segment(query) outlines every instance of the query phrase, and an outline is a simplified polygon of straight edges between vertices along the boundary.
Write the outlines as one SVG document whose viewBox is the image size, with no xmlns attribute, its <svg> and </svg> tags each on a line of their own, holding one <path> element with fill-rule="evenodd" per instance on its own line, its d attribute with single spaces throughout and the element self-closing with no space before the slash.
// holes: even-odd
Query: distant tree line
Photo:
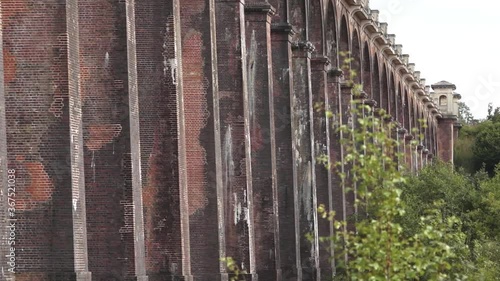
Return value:
<svg viewBox="0 0 500 281">
<path fill-rule="evenodd" d="M 454 161 L 456 166 L 464 169 L 470 173 L 474 173 L 483 168 L 491 177 L 494 173 L 495 167 L 500 161 L 500 107 L 495 108 L 490 103 L 488 107 L 488 113 L 486 119 L 478 121 L 474 119 L 468 107 L 463 103 L 459 103 L 459 120 L 463 125 L 459 133 L 459 137 L 455 146 L 455 157 Z"/>
</svg>

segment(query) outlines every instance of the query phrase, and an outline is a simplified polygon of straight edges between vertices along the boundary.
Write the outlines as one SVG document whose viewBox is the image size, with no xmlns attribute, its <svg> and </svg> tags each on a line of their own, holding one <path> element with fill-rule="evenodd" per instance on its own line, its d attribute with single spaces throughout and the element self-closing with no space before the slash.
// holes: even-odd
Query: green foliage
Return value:
<svg viewBox="0 0 500 281">
<path fill-rule="evenodd" d="M 392 138 L 396 129 L 395 124 L 389 121 L 384 111 L 374 112 L 360 101 L 362 87 L 352 82 L 356 73 L 349 70 L 350 59 L 345 59 L 341 69 L 352 78 L 345 84 L 352 88 L 353 101 L 349 113 L 349 124 L 338 124 L 339 117 L 326 110 L 324 104 L 314 105 L 317 111 L 325 111 L 326 118 L 331 119 L 334 128 L 340 131 L 342 148 L 342 163 L 330 163 L 327 155 L 319 156 L 317 162 L 323 164 L 329 170 L 344 164 L 348 171 L 336 169 L 346 191 L 355 193 L 355 220 L 344 220 L 322 205 L 318 207 L 319 217 L 331 221 L 335 232 L 331 237 L 319 237 L 321 242 L 333 248 L 335 265 L 335 280 L 500 280 L 500 166 L 494 168 L 500 159 L 500 109 L 489 109 L 488 120 L 477 125 L 468 125 L 462 129 L 457 147 L 456 161 L 464 168 L 455 169 L 450 164 L 436 163 L 425 168 L 416 175 L 409 175 L 400 164 L 402 155 L 398 153 L 400 144 Z M 225 262 L 230 272 L 234 273 L 233 281 L 238 279 L 241 274 L 245 274 L 230 257 Z M 472 117 L 467 115 L 468 109 L 463 107 L 462 117 L 468 124 Z M 466 175 L 465 170 L 478 171 L 474 176 Z M 414 147 L 420 142 L 418 138 L 410 144 Z M 486 169 L 478 169 L 484 162 Z M 415 134 L 421 133 L 414 129 Z"/>
<path fill-rule="evenodd" d="M 484 167 L 491 177 L 493 175 L 495 166 L 500 162 L 500 108 L 493 109 L 492 105 L 490 103 L 488 110 L 488 114 L 487 119 L 476 124 L 471 123 L 463 127 L 459 133 L 459 137 L 455 145 L 455 157 L 454 155 L 455 166 L 462 167 L 469 173 L 475 173 Z"/>
<path fill-rule="evenodd" d="M 473 153 L 475 158 L 476 168 L 478 168 L 484 163 L 486 171 L 491 174 L 493 174 L 494 169 L 497 164 L 500 163 L 500 122 L 486 121 L 481 124 L 478 129 L 478 132 L 475 139 L 475 143 L 473 147 Z"/>
<path fill-rule="evenodd" d="M 489 103 L 488 105 L 488 109 L 487 120 L 492 122 L 497 123 L 500 121 L 500 108 L 498 107 L 497 106 L 494 110 L 492 103 Z"/>
<path fill-rule="evenodd" d="M 458 116 L 459 122 L 461 122 L 463 124 L 472 124 L 474 120 L 474 118 L 471 112 L 469 107 L 463 102 L 458 102 Z"/>
<path fill-rule="evenodd" d="M 454 150 L 454 164 L 458 167 L 462 168 L 469 173 L 474 173 L 479 169 L 476 167 L 482 165 L 477 163 L 473 149 L 475 144 L 476 135 L 471 131 L 475 131 L 473 126 L 464 126 L 459 133 L 459 138 L 456 140 Z"/>
<path fill-rule="evenodd" d="M 361 211 L 353 227 L 349 227 L 350 223 L 337 218 L 334 212 L 328 212 L 323 205 L 318 210 L 321 217 L 332 221 L 336 232 L 332 237 L 322 237 L 321 241 L 331 241 L 335 251 L 336 280 L 463 280 L 463 270 L 457 270 L 456 264 L 466 252 L 465 235 L 459 231 L 461 223 L 457 217 L 444 215 L 439 207 L 434 208 L 415 218 L 413 224 L 419 227 L 411 234 L 405 230 L 400 222 L 405 215 L 406 209 L 402 200 L 402 186 L 407 180 L 398 164 L 398 143 L 390 135 L 395 129 L 393 123 L 386 122 L 387 117 L 383 111 L 373 115 L 370 108 L 355 102 L 352 105 L 351 116 L 355 117 L 356 125 L 351 127 L 344 125 L 339 127 L 345 137 L 342 141 L 345 152 L 344 164 L 350 167 L 350 174 L 339 174 L 350 191 L 356 186 L 357 196 L 355 204 Z"/>
<path fill-rule="evenodd" d="M 402 199 L 406 207 L 407 213 L 399 219 L 407 235 L 412 235 L 422 231 L 422 227 L 414 223 L 415 219 L 425 214 L 429 210 L 437 209 L 446 217 L 457 217 L 461 222 L 460 227 L 455 230 L 464 236 L 468 251 L 458 250 L 463 246 L 460 244 L 448 243 L 455 250 L 457 261 L 455 270 L 469 276 L 469 280 L 500 280 L 500 274 L 500 241 L 500 173 L 490 179 L 483 170 L 471 177 L 462 171 L 455 171 L 449 164 L 438 163 L 423 169 L 418 176 L 411 177 L 403 187 Z M 441 202 L 437 207 L 434 202 Z"/>
<path fill-rule="evenodd" d="M 407 178 L 402 172 L 404 168 L 400 166 L 402 155 L 398 153 L 399 143 L 392 137 L 397 129 L 392 121 L 387 123 L 388 117 L 383 110 L 375 112 L 356 98 L 362 96 L 360 87 L 352 82 L 356 73 L 349 72 L 350 80 L 345 84 L 352 87 L 353 100 L 349 116 L 353 123 L 340 125 L 338 129 L 343 137 L 341 140 L 344 156 L 341 163 L 334 163 L 338 166 L 345 165 L 349 171 L 339 175 L 348 192 L 356 192 L 355 209 L 359 211 L 354 222 L 344 220 L 337 217 L 333 211 L 328 211 L 322 205 L 318 209 L 321 218 L 330 220 L 333 224 L 335 232 L 332 237 L 320 237 L 321 241 L 333 246 L 336 269 L 335 280 L 465 280 L 462 260 L 467 254 L 466 235 L 460 231 L 462 225 L 460 219 L 443 212 L 443 200 L 433 202 L 435 207 L 422 210 L 422 214 L 413 217 L 413 230 L 405 230 L 403 226 L 406 216 L 406 207 L 402 199 L 403 188 L 406 184 Z M 349 61 L 345 59 L 343 69 L 349 69 Z M 415 147 L 421 137 L 411 143 Z M 333 115 L 327 111 L 326 117 Z M 417 135 L 419 130 L 414 130 Z"/>
<path fill-rule="evenodd" d="M 230 281 L 239 281 L 241 276 L 246 274 L 248 273 L 244 270 L 241 270 L 236 261 L 231 257 L 227 257 L 225 258 L 221 258 L 221 261 L 224 262 L 229 273 L 231 274 Z"/>
</svg>

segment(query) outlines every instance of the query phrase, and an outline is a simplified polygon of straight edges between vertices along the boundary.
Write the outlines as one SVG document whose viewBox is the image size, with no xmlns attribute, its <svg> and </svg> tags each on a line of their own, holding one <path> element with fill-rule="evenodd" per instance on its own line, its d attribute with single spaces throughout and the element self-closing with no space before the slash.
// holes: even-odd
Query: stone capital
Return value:
<svg viewBox="0 0 500 281">
<path fill-rule="evenodd" d="M 395 120 L 393 116 L 388 114 L 384 117 L 384 121 L 387 123 L 390 123 L 394 121 Z"/>
<path fill-rule="evenodd" d="M 271 31 L 274 33 L 286 33 L 290 35 L 294 35 L 296 33 L 292 25 L 288 23 L 283 22 L 281 23 L 273 23 L 271 26 Z"/>
<path fill-rule="evenodd" d="M 352 95 L 352 93 L 353 85 L 348 83 L 341 83 L 341 94 L 344 95 Z"/>
<path fill-rule="evenodd" d="M 292 49 L 294 50 L 298 50 L 307 52 L 312 53 L 315 49 L 315 48 L 313 43 L 309 41 L 294 41 L 296 42 L 292 42 Z"/>
<path fill-rule="evenodd" d="M 270 4 L 266 2 L 247 2 L 245 5 L 245 12 L 248 13 L 261 13 L 266 15 L 264 16 L 272 16 L 276 13 L 276 9 Z"/>
<path fill-rule="evenodd" d="M 328 57 L 324 56 L 315 56 L 311 58 L 311 70 L 314 71 L 327 71 L 327 68 L 330 64 L 330 60 Z"/>
<path fill-rule="evenodd" d="M 364 100 L 368 98 L 369 97 L 367 93 L 363 91 L 359 92 L 361 93 L 355 94 L 354 93 L 353 98 L 357 100 Z"/>
<path fill-rule="evenodd" d="M 398 132 L 399 135 L 403 135 L 403 136 L 407 134 L 408 132 L 408 130 L 404 128 L 400 128 L 399 127 Z"/>
<path fill-rule="evenodd" d="M 406 134 L 408 135 L 405 135 L 405 140 L 408 142 L 412 141 L 414 138 L 414 136 L 410 134 Z"/>
<path fill-rule="evenodd" d="M 368 105 L 369 107 L 373 108 L 377 106 L 377 102 L 373 99 L 365 99 L 363 102 L 364 105 Z"/>
</svg>

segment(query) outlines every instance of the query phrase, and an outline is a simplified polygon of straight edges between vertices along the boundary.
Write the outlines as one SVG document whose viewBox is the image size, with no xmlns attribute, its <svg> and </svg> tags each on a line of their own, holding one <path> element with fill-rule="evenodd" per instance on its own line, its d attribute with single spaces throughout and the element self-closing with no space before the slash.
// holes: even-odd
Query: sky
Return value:
<svg viewBox="0 0 500 281">
<path fill-rule="evenodd" d="M 500 107 L 500 1 L 496 0 L 469 1 L 463 0 L 370 0 L 370 8 L 380 11 L 379 21 L 388 23 L 388 33 L 396 34 L 396 44 L 403 44 L 403 53 L 410 55 L 410 62 L 416 63 L 416 70 L 421 71 L 421 78 L 426 78 L 426 84 L 430 85 L 443 80 L 453 83 L 457 86 L 456 92 L 462 95 L 462 99 L 470 108 L 472 113 L 476 119 L 486 118 L 488 102 Z"/>
</svg>

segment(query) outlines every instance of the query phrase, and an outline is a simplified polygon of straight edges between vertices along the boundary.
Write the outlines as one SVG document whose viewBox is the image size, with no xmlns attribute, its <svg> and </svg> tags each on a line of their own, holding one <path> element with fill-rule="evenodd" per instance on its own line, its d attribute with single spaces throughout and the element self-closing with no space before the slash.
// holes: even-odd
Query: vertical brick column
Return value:
<svg viewBox="0 0 500 281">
<path fill-rule="evenodd" d="M 223 203 L 223 217 L 226 222 L 224 230 L 226 236 L 224 247 L 226 255 L 235 258 L 250 275 L 255 274 L 255 251 L 252 204 L 253 200 L 253 189 L 251 154 L 251 128 L 248 122 L 251 117 L 250 113 L 255 112 L 255 103 L 249 99 L 247 82 L 248 76 L 246 33 L 245 34 L 245 14 L 243 1 L 235 0 L 216 0 L 217 63 L 219 95 L 218 99 L 222 165 L 221 166 L 223 195 L 221 199 Z"/>
<path fill-rule="evenodd" d="M 423 167 L 427 166 L 429 162 L 428 160 L 429 150 L 426 148 L 424 148 L 422 152 L 422 155 Z"/>
<path fill-rule="evenodd" d="M 452 145 L 449 149 L 452 151 L 454 151 L 454 146 L 456 142 L 459 137 L 459 132 L 462 127 L 462 124 L 458 122 L 458 120 L 457 119 L 454 123 L 453 128 L 453 147 Z M 454 158 L 453 156 L 452 159 Z"/>
<path fill-rule="evenodd" d="M 274 134 L 274 113 L 271 32 L 271 18 L 276 10 L 267 2 L 248 1 L 245 6 L 245 28 L 247 57 L 246 74 L 247 80 L 248 110 L 246 122 L 250 132 L 250 158 L 248 162 L 251 166 L 251 178 L 253 190 L 252 201 L 253 220 L 255 237 L 255 271 L 260 280 L 275 281 L 281 274 L 279 270 L 279 246 L 278 241 L 279 237 L 277 189 L 276 182 L 276 150 Z"/>
<path fill-rule="evenodd" d="M 415 152 L 416 160 L 416 170 L 418 171 L 422 169 L 423 165 L 423 161 L 422 152 L 424 148 L 424 146 L 420 143 L 418 144 L 417 144 Z"/>
<path fill-rule="evenodd" d="M 440 160 L 446 162 L 453 163 L 453 158 L 454 136 L 454 124 L 456 121 L 456 116 L 443 116 L 443 118 L 438 119 L 437 137 L 438 147 L 438 152 L 437 154 Z"/>
<path fill-rule="evenodd" d="M 189 226 L 189 261 L 191 265 L 192 280 L 217 280 L 228 277 L 221 277 L 221 272 L 225 272 L 225 266 L 220 259 L 229 256 L 248 267 L 248 259 L 244 260 L 234 254 L 241 248 L 248 249 L 248 238 L 245 245 L 234 244 L 230 252 L 226 250 L 227 228 L 235 227 L 235 218 L 228 219 L 227 216 L 234 214 L 236 209 L 228 209 L 227 201 L 234 198 L 231 188 L 237 184 L 233 179 L 233 175 L 238 175 L 240 181 L 245 182 L 245 174 L 241 175 L 240 171 L 246 168 L 241 158 L 233 162 L 232 151 L 244 151 L 244 145 L 233 144 L 232 130 L 221 126 L 222 107 L 241 106 L 242 103 L 237 105 L 225 103 L 221 85 L 218 75 L 221 71 L 218 60 L 220 50 L 217 46 L 220 37 L 225 39 L 228 34 L 224 32 L 227 25 L 222 26 L 219 33 L 217 19 L 232 21 L 237 14 L 220 14 L 219 3 L 212 0 L 199 1 L 179 0 L 173 7 L 179 12 L 180 40 L 175 45 L 183 51 L 178 64 L 181 88 L 178 87 L 179 145 L 180 179 L 181 190 L 185 190 L 188 204 Z M 244 143 L 243 118 L 240 118 L 241 126 L 234 128 L 238 137 L 233 138 Z M 230 98 L 236 98 L 242 87 L 235 87 Z M 240 206 L 238 215 L 245 216 L 246 214 Z M 236 60 L 230 62 L 224 61 L 224 65 L 231 66 Z M 240 200 L 244 195 L 240 189 Z M 232 113 L 224 112 L 224 117 Z M 223 56 L 228 55 L 229 48 Z M 229 74 L 235 72 L 225 70 Z M 224 143 L 225 138 L 230 139 Z M 239 69 L 234 64 L 235 70 Z M 248 234 L 247 228 L 244 233 Z"/>
<path fill-rule="evenodd" d="M 274 136 L 276 148 L 276 182 L 278 194 L 279 242 L 279 249 L 280 265 L 283 280 L 296 280 L 301 273 L 300 266 L 301 262 L 299 252 L 300 233 L 298 227 L 299 211 L 296 207 L 296 203 L 299 199 L 299 188 L 296 179 L 296 169 L 292 138 L 291 110 L 293 87 L 293 76 L 292 61 L 291 38 L 293 34 L 292 26 L 286 23 L 280 23 L 272 25 L 272 49 L 273 53 L 272 57 L 273 83 L 273 104 Z"/>
<path fill-rule="evenodd" d="M 61 1 L 5 1 L 0 4 L 2 27 L 0 39 L 1 49 L 0 108 L 0 178 L 2 186 L 2 215 L 13 220 L 3 221 L 2 236 L 8 235 L 15 244 L 10 244 L 9 249 L 2 248 L 3 277 L 13 276 L 9 268 L 14 271 L 16 280 L 90 280 L 88 269 L 85 212 L 85 194 L 83 182 L 82 158 L 82 141 L 80 95 L 78 88 L 78 8 L 75 0 Z M 10 258 L 15 256 L 15 262 Z"/>
<path fill-rule="evenodd" d="M 134 13 L 134 1 L 99 1 L 83 0 L 78 2 L 79 6 L 80 66 L 80 83 L 82 106 L 84 139 L 85 177 L 87 196 L 87 213 L 89 266 L 94 278 L 110 280 L 146 280 L 144 260 L 144 242 L 142 219 L 142 198 L 141 189 L 139 128 Z"/>
<path fill-rule="evenodd" d="M 409 134 L 406 134 L 404 139 L 405 143 L 405 155 L 406 161 L 409 171 L 415 171 L 414 156 L 413 151 L 415 148 L 412 142 L 414 138 L 413 135 Z"/>
<path fill-rule="evenodd" d="M 70 149 L 71 159 L 72 181 L 73 229 L 76 280 L 81 281 L 91 281 L 91 273 L 89 272 L 88 257 L 88 245 L 86 213 L 85 179 L 84 170 L 84 160 L 83 151 L 84 150 L 82 113 L 81 94 L 79 88 L 79 77 L 80 73 L 79 52 L 80 43 L 79 38 L 79 23 L 78 0 L 66 0 L 66 19 L 68 39 L 68 84 L 69 100 L 68 100 L 70 120 Z"/>
<path fill-rule="evenodd" d="M 342 151 L 340 139 L 340 132 L 338 129 L 341 121 L 339 112 L 340 108 L 340 83 L 342 72 L 342 70 L 330 69 L 328 73 L 328 82 L 327 87 L 328 97 L 327 110 L 331 111 L 334 117 L 329 120 L 331 121 L 329 135 L 329 148 L 330 160 L 332 165 L 330 182 L 331 188 L 331 194 L 329 197 L 329 201 L 328 210 L 332 210 L 336 212 L 336 219 L 342 219 L 344 213 L 344 204 L 343 181 L 340 176 L 341 168 L 335 165 L 342 161 Z M 333 235 L 334 233 L 333 223 L 330 227 L 330 231 Z M 329 252 L 330 256 L 334 255 L 333 249 Z M 334 247 L 331 243 L 325 246 Z M 332 267 L 334 267 L 334 262 L 332 259 Z"/>
<path fill-rule="evenodd" d="M 293 44 L 293 58 L 292 62 L 293 76 L 293 92 L 291 110 L 292 118 L 292 139 L 294 148 L 296 171 L 296 179 L 299 190 L 298 192 L 299 196 L 295 207 L 298 208 L 298 223 L 300 239 L 298 242 L 300 246 L 302 278 L 304 280 L 315 280 L 319 274 L 319 266 L 317 220 L 315 173 L 314 140 L 313 129 L 313 110 L 311 86 L 311 54 L 313 47 L 311 43 L 306 41 L 300 41 Z M 307 234 L 311 234 L 314 239 L 311 243 L 306 237 Z"/>
<path fill-rule="evenodd" d="M 190 274 L 189 235 L 189 214 L 186 200 L 187 185 L 180 185 L 179 121 L 178 112 L 179 94 L 182 89 L 180 64 L 181 60 L 181 48 L 176 48 L 176 44 L 181 45 L 179 28 L 178 1 L 168 2 L 156 0 L 154 1 L 138 1 L 135 6 L 136 16 L 135 24 L 136 30 L 138 90 L 139 96 L 142 193 L 143 197 L 146 251 L 146 270 L 150 281 L 174 278 L 183 280 L 188 278 Z"/>
<path fill-rule="evenodd" d="M 330 153 L 330 121 L 327 117 L 326 110 L 330 110 L 328 106 L 330 102 L 328 93 L 327 68 L 329 67 L 330 61 L 326 56 L 316 56 L 311 59 L 311 75 L 313 115 L 314 153 L 313 157 L 317 158 L 320 157 L 328 160 L 326 163 L 319 162 L 315 164 L 317 205 L 322 204 L 327 208 L 331 206 L 332 190 L 331 182 L 332 174 L 332 169 L 328 166 L 331 164 Z M 331 278 L 332 274 L 332 267 L 330 259 L 331 255 L 327 245 L 320 245 L 319 250 L 319 254 L 321 273 L 322 278 Z M 318 219 L 318 237 L 328 237 L 332 235 L 331 228 L 331 222 L 325 219 Z"/>
<path fill-rule="evenodd" d="M 359 123 L 359 118 L 363 118 L 371 113 L 365 111 L 364 105 L 371 104 L 371 100 L 368 99 L 368 94 L 363 91 L 357 93 L 353 92 L 352 95 L 352 102 L 351 107 L 356 107 L 350 115 L 350 121 L 347 123 L 350 124 L 350 129 L 354 132 L 360 132 L 360 128 L 357 127 Z M 356 173 L 351 173 L 349 178 L 346 178 L 350 184 L 351 191 L 348 194 L 347 201 L 353 203 L 353 213 L 355 216 L 352 222 L 355 223 L 358 212 L 358 205 L 354 203 L 358 197 L 359 192 L 358 189 L 358 181 L 352 180 L 356 177 Z M 365 151 L 362 151 L 364 143 L 358 142 L 355 135 L 351 134 L 349 136 L 353 144 L 355 150 L 361 153 L 365 153 Z M 352 164 L 347 168 L 352 171 Z"/>
<path fill-rule="evenodd" d="M 8 208 L 8 199 L 4 196 L 8 194 L 8 181 L 9 177 L 8 168 L 7 146 L 6 123 L 5 94 L 4 73 L 5 75 L 4 61 L 3 40 L 3 22 L 2 3 L 0 3 L 0 26 L 2 26 L 0 29 L 0 195 L 0 233 L 1 239 L 9 239 L 10 231 L 7 227 L 9 224 L 8 220 L 9 215 Z M 0 244 L 0 260 L 1 264 L 5 265 L 9 262 L 7 257 L 10 253 L 10 246 L 7 242 Z"/>
<path fill-rule="evenodd" d="M 139 115 L 139 101 L 138 92 L 136 44 L 135 11 L 135 0 L 126 0 L 126 11 L 127 51 L 128 89 L 130 133 L 131 174 L 133 214 L 133 223 L 134 263 L 135 280 L 140 281 L 148 281 L 148 277 L 146 276 L 145 257 L 144 230 L 143 203 L 142 192 L 141 169 L 141 163 Z"/>
<path fill-rule="evenodd" d="M 343 201 L 342 219 L 348 221 L 348 227 L 351 221 L 352 226 L 352 217 L 355 213 L 354 204 L 354 198 L 353 194 L 354 184 L 352 180 L 352 176 L 350 167 L 351 165 L 345 162 L 346 150 L 345 146 L 341 144 L 341 171 L 346 175 L 345 179 L 342 183 L 342 203 Z M 349 125 L 349 128 L 353 129 L 353 117 L 351 112 L 352 92 L 352 86 L 345 84 L 341 84 L 341 88 L 339 98 L 339 116 L 341 124 Z M 351 135 L 347 135 L 343 132 L 340 132 L 340 139 L 343 139 L 347 137 L 352 137 Z"/>
<path fill-rule="evenodd" d="M 397 150 L 398 156 L 398 165 L 400 168 L 404 168 L 407 164 L 406 155 L 406 146 L 405 135 L 406 135 L 408 131 L 404 128 L 400 126 L 397 130 L 397 134 L 398 152 Z"/>
</svg>

